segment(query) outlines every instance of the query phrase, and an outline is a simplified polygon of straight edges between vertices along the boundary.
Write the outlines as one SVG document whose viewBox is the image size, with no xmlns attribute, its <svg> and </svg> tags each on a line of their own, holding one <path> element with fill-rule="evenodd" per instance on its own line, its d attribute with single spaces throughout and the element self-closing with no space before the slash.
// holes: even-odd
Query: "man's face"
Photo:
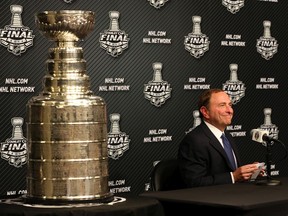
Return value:
<svg viewBox="0 0 288 216">
<path fill-rule="evenodd" d="M 231 124 L 233 115 L 233 110 L 231 101 L 229 96 L 224 92 L 217 92 L 219 93 L 214 93 L 211 95 L 210 102 L 209 106 L 205 109 L 204 107 L 204 118 L 210 123 L 219 129 L 223 131 L 226 127 L 226 126 Z"/>
</svg>

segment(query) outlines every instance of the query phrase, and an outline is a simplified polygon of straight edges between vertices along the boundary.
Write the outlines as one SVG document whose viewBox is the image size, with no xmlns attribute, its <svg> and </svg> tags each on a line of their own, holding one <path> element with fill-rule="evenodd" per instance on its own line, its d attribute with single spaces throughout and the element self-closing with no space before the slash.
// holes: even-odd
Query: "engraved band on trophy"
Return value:
<svg viewBox="0 0 288 216">
<path fill-rule="evenodd" d="M 28 202 L 54 203 L 77 202 L 111 202 L 114 198 L 113 194 L 109 192 L 108 181 L 109 177 L 108 166 L 107 133 L 107 114 L 105 101 L 100 97 L 94 95 L 90 88 L 90 80 L 86 72 L 86 62 L 83 58 L 83 51 L 82 47 L 77 46 L 77 42 L 84 39 L 94 28 L 95 13 L 91 11 L 73 10 L 61 10 L 59 11 L 44 11 L 35 15 L 36 24 L 40 32 L 49 39 L 56 42 L 56 46 L 49 49 L 49 55 L 46 64 L 46 73 L 43 79 L 43 91 L 37 96 L 32 97 L 27 104 L 27 134 L 28 152 L 27 197 Z"/>
</svg>

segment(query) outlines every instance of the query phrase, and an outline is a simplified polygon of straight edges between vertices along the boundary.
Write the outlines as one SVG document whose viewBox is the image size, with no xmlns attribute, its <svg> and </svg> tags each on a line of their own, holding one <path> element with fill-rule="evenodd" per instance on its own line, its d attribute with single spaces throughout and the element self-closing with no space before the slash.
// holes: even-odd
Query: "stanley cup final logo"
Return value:
<svg viewBox="0 0 288 216">
<path fill-rule="evenodd" d="M 108 134 L 108 157 L 109 157 L 115 160 L 120 158 L 124 153 L 126 151 L 129 149 L 129 145 L 130 141 L 129 137 L 125 132 L 121 132 L 120 129 L 120 114 L 116 113 L 114 113 L 110 115 L 110 120 L 111 124 L 110 126 L 110 130 Z"/>
<path fill-rule="evenodd" d="M 23 165 L 27 163 L 27 150 L 26 139 L 23 135 L 23 133 L 22 126 L 24 121 L 23 118 L 19 117 L 15 117 L 11 119 L 11 123 L 13 127 L 12 133 L 12 137 L 5 140 L 5 142 L 1 143 L 1 158 L 9 162 L 9 164 L 17 168 L 19 168 L 23 166 Z"/>
<path fill-rule="evenodd" d="M 149 3 L 150 1 L 150 5 L 157 9 L 159 9 L 163 6 L 164 6 L 167 1 L 168 3 L 168 0 L 148 0 Z"/>
<path fill-rule="evenodd" d="M 238 68 L 238 64 L 230 64 L 230 79 L 228 80 L 224 83 L 222 88 L 230 97 L 232 104 L 235 104 L 239 102 L 241 98 L 245 96 L 245 84 L 238 80 L 238 76 L 237 74 Z"/>
<path fill-rule="evenodd" d="M 279 132 L 278 127 L 274 124 L 273 124 L 271 119 L 272 109 L 270 108 L 265 108 L 263 109 L 264 117 L 264 122 L 261 126 L 260 124 L 260 129 L 263 130 L 269 131 L 269 135 L 276 139 L 278 139 L 278 136 Z M 263 145 L 266 145 L 266 142 L 264 142 Z"/>
<path fill-rule="evenodd" d="M 222 0 L 222 5 L 224 5 L 227 9 L 227 10 L 233 14 L 235 14 L 240 11 L 240 10 L 244 5 L 244 0 Z"/>
<path fill-rule="evenodd" d="M 194 16 L 192 17 L 193 27 L 193 31 L 186 36 L 184 42 L 185 48 L 193 57 L 198 58 L 199 58 L 204 55 L 205 52 L 209 50 L 209 44 L 210 42 L 208 37 L 204 34 L 202 34 L 201 29 L 201 17 L 199 16 Z"/>
<path fill-rule="evenodd" d="M 171 94 L 172 88 L 170 88 L 170 84 L 162 79 L 162 63 L 158 62 L 156 62 L 152 64 L 154 72 L 153 75 L 153 80 L 148 82 L 148 84 L 144 84 L 144 94 L 146 99 L 150 100 L 150 103 L 157 107 L 159 107 L 165 103 L 167 99 L 171 98 Z"/>
<path fill-rule="evenodd" d="M 25 52 L 27 48 L 33 45 L 34 34 L 33 36 L 32 33 L 34 32 L 27 27 L 22 24 L 22 19 L 21 14 L 23 10 L 22 6 L 20 5 L 10 5 L 10 10 L 12 14 L 11 24 L 4 27 L 4 29 L 0 29 L 0 44 L 5 47 L 7 47 L 7 50 L 17 56 L 18 56 Z"/>
<path fill-rule="evenodd" d="M 263 22 L 264 29 L 264 33 L 257 41 L 256 48 L 257 46 L 257 52 L 260 53 L 263 58 L 267 60 L 270 60 L 278 50 L 278 44 L 276 39 L 271 36 L 271 29 L 270 31 L 271 26 L 271 22 L 267 20 L 266 20 L 264 21 Z"/>
<path fill-rule="evenodd" d="M 113 57 L 117 57 L 122 54 L 123 50 L 124 50 L 128 48 L 129 37 L 128 39 L 128 34 L 125 33 L 125 31 L 120 30 L 119 25 L 119 19 L 120 13 L 117 11 L 110 11 L 109 13 L 110 21 L 110 25 L 109 29 L 104 31 L 104 33 L 100 33 L 100 37 L 99 41 L 100 43 L 100 47 L 104 49 L 107 53 Z"/>
</svg>

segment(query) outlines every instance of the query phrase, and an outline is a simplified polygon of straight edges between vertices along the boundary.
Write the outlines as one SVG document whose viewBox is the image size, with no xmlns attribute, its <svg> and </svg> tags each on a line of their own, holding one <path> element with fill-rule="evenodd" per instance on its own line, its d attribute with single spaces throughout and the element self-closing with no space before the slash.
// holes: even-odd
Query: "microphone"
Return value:
<svg viewBox="0 0 288 216">
<path fill-rule="evenodd" d="M 261 129 L 252 129 L 251 132 L 252 140 L 260 143 L 273 141 L 277 141 L 276 139 L 271 136 L 267 135 L 269 134 L 269 131 Z"/>
</svg>

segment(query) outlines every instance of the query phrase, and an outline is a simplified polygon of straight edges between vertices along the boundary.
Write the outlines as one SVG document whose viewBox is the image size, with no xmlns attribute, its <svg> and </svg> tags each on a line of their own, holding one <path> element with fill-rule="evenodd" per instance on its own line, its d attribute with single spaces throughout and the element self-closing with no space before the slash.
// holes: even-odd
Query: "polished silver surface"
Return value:
<svg viewBox="0 0 288 216">
<path fill-rule="evenodd" d="M 107 202 L 113 200 L 113 195 L 109 192 L 108 181 L 109 176 L 108 167 L 107 144 L 107 123 L 106 102 L 100 97 L 94 95 L 90 88 L 90 81 L 86 71 L 86 62 L 83 57 L 83 49 L 77 46 L 77 41 L 84 39 L 93 29 L 95 16 L 92 11 L 64 10 L 62 11 L 47 11 L 36 14 L 36 24 L 43 35 L 56 43 L 55 47 L 49 49 L 49 56 L 46 62 L 46 74 L 43 79 L 43 91 L 37 96 L 31 98 L 27 104 L 27 135 L 29 155 L 28 162 L 27 187 L 27 201 L 38 201 L 72 202 L 85 201 Z"/>
</svg>

